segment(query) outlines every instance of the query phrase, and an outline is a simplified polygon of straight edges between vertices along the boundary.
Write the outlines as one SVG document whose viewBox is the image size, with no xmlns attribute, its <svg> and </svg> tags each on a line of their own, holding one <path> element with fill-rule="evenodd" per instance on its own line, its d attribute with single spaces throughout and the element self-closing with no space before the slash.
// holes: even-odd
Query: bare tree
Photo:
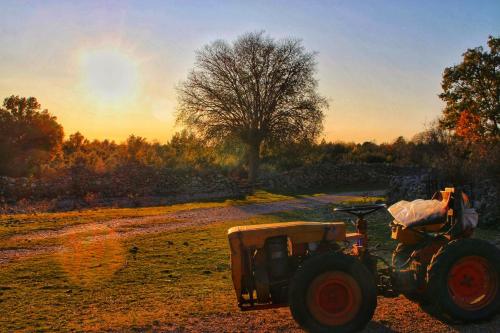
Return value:
<svg viewBox="0 0 500 333">
<path fill-rule="evenodd" d="M 197 52 L 195 67 L 178 89 L 179 101 L 177 120 L 200 134 L 207 140 L 239 139 L 247 146 L 249 181 L 254 182 L 257 176 L 260 159 L 260 150 L 263 143 L 270 145 L 307 139 L 314 140 L 322 130 L 323 110 L 328 107 L 326 100 L 317 93 L 317 81 L 314 77 L 316 64 L 315 53 L 306 52 L 299 39 L 287 39 L 277 41 L 260 32 L 244 34 L 231 44 L 221 40 L 215 41 Z"/>
</svg>

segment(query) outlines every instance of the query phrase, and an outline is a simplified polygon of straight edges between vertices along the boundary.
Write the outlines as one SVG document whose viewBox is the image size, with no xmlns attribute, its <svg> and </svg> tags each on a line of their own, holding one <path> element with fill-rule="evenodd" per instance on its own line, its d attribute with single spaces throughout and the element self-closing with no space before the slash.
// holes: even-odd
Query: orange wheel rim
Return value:
<svg viewBox="0 0 500 333">
<path fill-rule="evenodd" d="M 349 275 L 343 272 L 337 271 L 333 272 L 326 272 L 316 277 L 312 282 L 307 292 L 307 307 L 314 318 L 319 322 L 326 325 L 337 326 L 345 324 L 354 318 L 358 312 L 361 305 L 361 289 L 355 280 Z"/>
<path fill-rule="evenodd" d="M 477 256 L 467 256 L 457 261 L 452 267 L 448 276 L 448 289 L 455 304 L 461 308 L 467 310 L 472 311 L 481 309 L 490 304 L 496 297 L 498 290 L 498 274 L 489 262 L 485 258 Z"/>
</svg>

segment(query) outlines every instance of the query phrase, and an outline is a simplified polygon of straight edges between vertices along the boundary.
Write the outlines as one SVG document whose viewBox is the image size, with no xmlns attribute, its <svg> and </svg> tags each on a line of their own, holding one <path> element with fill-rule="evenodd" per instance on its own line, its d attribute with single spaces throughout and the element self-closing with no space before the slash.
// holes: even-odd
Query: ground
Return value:
<svg viewBox="0 0 500 333">
<path fill-rule="evenodd" d="M 238 310 L 231 281 L 226 234 L 227 229 L 236 225 L 298 220 L 325 221 L 339 220 L 348 221 L 348 217 L 332 213 L 332 205 L 348 202 L 367 202 L 380 200 L 380 192 L 350 193 L 324 194 L 291 197 L 260 192 L 244 200 L 232 200 L 136 209 L 104 209 L 63 213 L 48 213 L 33 215 L 12 215 L 0 217 L 0 325 L 0 331 L 30 331 L 55 332 L 78 331 L 107 331 L 112 332 L 135 331 L 181 332 L 185 331 L 226 332 L 260 331 L 277 332 L 301 331 L 291 317 L 287 308 L 243 313 Z M 495 332 L 500 330 L 500 317 L 489 322 L 465 326 L 450 326 L 435 319 L 424 312 L 415 304 L 402 297 L 388 299 L 380 297 L 375 315 L 365 332 Z M 386 249 L 392 248 L 388 226 L 390 218 L 386 212 L 376 212 L 370 220 L 369 229 L 372 244 L 379 244 L 383 255 L 387 255 Z M 494 240 L 498 238 L 498 233 L 478 230 L 478 237 Z"/>
</svg>

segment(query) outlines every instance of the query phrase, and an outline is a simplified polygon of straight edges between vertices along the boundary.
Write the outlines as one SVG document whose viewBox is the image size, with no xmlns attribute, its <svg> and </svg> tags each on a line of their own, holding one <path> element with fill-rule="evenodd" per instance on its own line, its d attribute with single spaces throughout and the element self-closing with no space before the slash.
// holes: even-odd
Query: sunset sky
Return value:
<svg viewBox="0 0 500 333">
<path fill-rule="evenodd" d="M 500 35 L 500 1 L 135 1 L 131 2 L 119 1 L 2 1 L 0 6 L 0 95 L 2 99 L 10 95 L 34 96 L 64 125 L 66 136 L 78 130 L 90 138 L 122 140 L 132 133 L 165 143 L 179 127 L 175 125 L 176 85 L 186 77 L 194 62 L 195 50 L 216 39 L 233 40 L 244 32 L 264 30 L 274 38 L 292 37 L 301 38 L 307 49 L 318 52 L 318 68 L 319 90 L 331 103 L 326 116 L 324 137 L 329 140 L 356 141 L 375 140 L 379 143 L 392 140 L 400 135 L 410 138 L 439 115 L 443 105 L 439 99 L 441 74 L 444 68 L 459 62 L 461 54 L 468 48 L 485 44 L 489 35 Z"/>
</svg>

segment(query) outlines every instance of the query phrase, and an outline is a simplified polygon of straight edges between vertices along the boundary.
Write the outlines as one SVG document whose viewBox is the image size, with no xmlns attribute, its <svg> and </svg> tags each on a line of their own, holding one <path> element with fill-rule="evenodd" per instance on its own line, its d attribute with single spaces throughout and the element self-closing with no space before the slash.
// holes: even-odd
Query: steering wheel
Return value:
<svg viewBox="0 0 500 333">
<path fill-rule="evenodd" d="M 363 219 L 363 217 L 376 211 L 380 209 L 388 207 L 385 205 L 387 204 L 371 204 L 367 205 L 361 205 L 346 207 L 340 207 L 334 208 L 334 211 L 343 212 L 354 215 L 360 219 Z"/>
</svg>

